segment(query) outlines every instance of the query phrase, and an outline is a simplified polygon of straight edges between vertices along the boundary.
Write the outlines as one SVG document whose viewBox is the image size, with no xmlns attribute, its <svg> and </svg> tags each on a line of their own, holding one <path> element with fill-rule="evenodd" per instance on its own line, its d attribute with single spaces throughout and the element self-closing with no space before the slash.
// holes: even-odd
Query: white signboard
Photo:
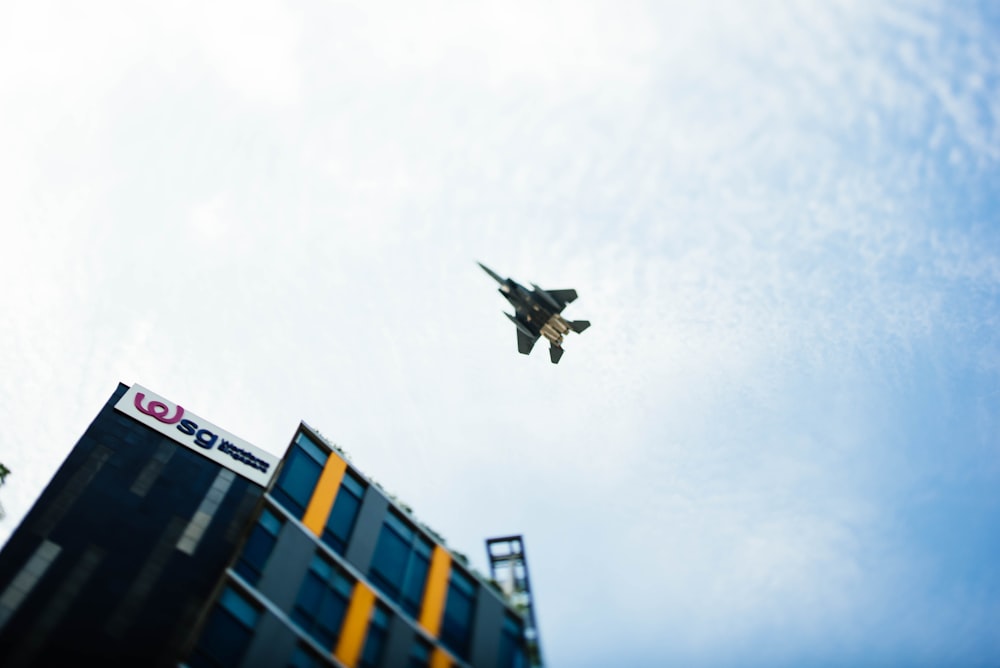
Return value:
<svg viewBox="0 0 1000 668">
<path fill-rule="evenodd" d="M 268 485 L 280 459 L 216 427 L 202 418 L 134 383 L 115 406 L 117 410 L 244 477 L 264 487 Z"/>
</svg>

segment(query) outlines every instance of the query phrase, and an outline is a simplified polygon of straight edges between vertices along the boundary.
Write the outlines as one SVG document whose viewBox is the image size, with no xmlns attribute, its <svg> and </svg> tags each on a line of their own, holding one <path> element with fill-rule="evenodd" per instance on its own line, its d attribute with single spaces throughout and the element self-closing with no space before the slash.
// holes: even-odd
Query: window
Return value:
<svg viewBox="0 0 1000 668">
<path fill-rule="evenodd" d="M 431 553 L 431 543 L 425 538 L 407 525 L 393 513 L 389 513 L 383 526 L 377 543 L 369 574 L 373 583 L 383 591 L 387 597 L 399 604 L 403 609 L 415 617 L 419 614 Z"/>
<path fill-rule="evenodd" d="M 226 587 L 206 624 L 194 653 L 188 663 L 192 668 L 213 667 L 225 667 L 238 665 L 252 637 L 252 632 L 261 612 L 233 587 Z"/>
<path fill-rule="evenodd" d="M 358 668 L 375 668 L 380 661 L 388 632 L 389 612 L 383 605 L 378 604 L 373 608 L 372 615 Z"/>
<path fill-rule="evenodd" d="M 296 518 L 302 518 L 328 456 L 321 448 L 304 434 L 299 433 L 284 465 L 277 483 L 271 491 L 272 496 L 291 512 Z"/>
<path fill-rule="evenodd" d="M 455 654 L 463 658 L 467 658 L 468 649 L 471 632 L 476 586 L 472 579 L 453 567 L 450 575 L 444 615 L 442 621 L 440 636 L 442 643 Z"/>
<path fill-rule="evenodd" d="M 287 668 L 324 668 L 328 665 L 326 661 L 317 655 L 314 651 L 303 644 L 298 644 L 295 649 Z"/>
<path fill-rule="evenodd" d="M 316 555 L 304 580 L 292 612 L 292 619 L 297 623 L 321 645 L 332 650 L 338 637 L 352 591 L 353 583 L 338 568 L 321 556 Z"/>
<path fill-rule="evenodd" d="M 232 471 L 224 468 L 219 471 L 194 514 L 176 543 L 176 547 L 179 551 L 193 556 L 206 530 L 223 502 L 237 475 Z"/>
<path fill-rule="evenodd" d="M 505 618 L 501 635 L 498 660 L 497 664 L 498 668 L 527 668 L 527 663 L 524 642 L 523 624 L 509 613 Z"/>
<path fill-rule="evenodd" d="M 236 572 L 248 582 L 252 584 L 256 584 L 273 549 L 282 525 L 281 520 L 270 510 L 264 509 L 258 522 L 254 527 L 244 547 L 240 558 L 235 567 Z"/>
<path fill-rule="evenodd" d="M 365 489 L 363 483 L 348 470 L 344 475 L 342 482 L 322 535 L 322 540 L 339 554 L 343 554 L 345 550 L 359 510 Z"/>
<path fill-rule="evenodd" d="M 429 668 L 430 657 L 432 650 L 431 644 L 422 638 L 418 636 L 415 641 L 410 653 L 408 661 L 407 668 Z"/>
<path fill-rule="evenodd" d="M 64 548 L 46 538 L 36 549 L 23 567 L 19 570 L 14 578 L 7 586 L 0 595 L 0 629 L 2 629 L 36 586 Z"/>
</svg>

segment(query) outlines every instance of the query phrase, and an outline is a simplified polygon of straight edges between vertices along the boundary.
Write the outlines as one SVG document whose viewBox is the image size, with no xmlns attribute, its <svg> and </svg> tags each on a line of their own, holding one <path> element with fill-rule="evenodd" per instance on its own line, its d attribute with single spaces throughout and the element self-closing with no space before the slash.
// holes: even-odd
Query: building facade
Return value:
<svg viewBox="0 0 1000 668">
<path fill-rule="evenodd" d="M 161 404 L 121 384 L 83 435 L 0 554 L 0 665 L 77 665 L 81 662 L 142 665 L 174 665 L 207 598 L 211 596 L 253 518 L 265 491 L 261 485 L 202 455 L 197 444 L 193 448 L 121 411 L 123 400 L 158 409 Z M 205 429 L 204 420 L 190 437 L 220 443 L 219 430 Z"/>
<path fill-rule="evenodd" d="M 441 540 L 346 460 L 342 454 L 305 423 L 299 425 L 283 458 L 275 458 L 141 387 L 120 385 L 79 442 L 0 554 L 0 666 L 100 663 L 105 665 L 222 666 L 339 666 L 351 668 L 447 667 L 526 668 L 525 617 L 499 589 L 467 567 Z"/>
<path fill-rule="evenodd" d="M 368 479 L 304 422 L 293 438 L 276 479 L 264 499 L 258 518 L 223 580 L 186 662 L 193 668 L 205 666 L 344 666 L 361 668 L 474 666 L 486 668 L 519 668 L 527 665 L 524 647 L 524 621 L 500 591 L 469 569 L 404 508 Z"/>
</svg>

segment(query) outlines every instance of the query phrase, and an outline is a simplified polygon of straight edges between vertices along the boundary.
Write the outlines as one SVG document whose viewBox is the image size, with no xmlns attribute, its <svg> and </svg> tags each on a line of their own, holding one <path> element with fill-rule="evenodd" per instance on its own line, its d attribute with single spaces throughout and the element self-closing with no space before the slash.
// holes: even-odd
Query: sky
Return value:
<svg viewBox="0 0 1000 668">
<path fill-rule="evenodd" d="M 0 543 L 7 539 L 118 382 L 142 384 L 265 450 L 281 455 L 301 419 L 314 426 L 486 573 L 485 537 L 524 533 L 544 654 L 550 666 L 1000 666 L 1000 173 L 1000 8 L 991 1 L 890 0 L 653 2 L 422 2 L 212 1 L 159 3 L 10 1 L 0 4 L 0 457 L 12 471 L 1 491 Z M 476 260 L 522 283 L 579 291 L 565 317 L 592 321 L 590 330 L 570 336 L 558 367 L 541 348 L 521 357 L 500 296 Z"/>
</svg>

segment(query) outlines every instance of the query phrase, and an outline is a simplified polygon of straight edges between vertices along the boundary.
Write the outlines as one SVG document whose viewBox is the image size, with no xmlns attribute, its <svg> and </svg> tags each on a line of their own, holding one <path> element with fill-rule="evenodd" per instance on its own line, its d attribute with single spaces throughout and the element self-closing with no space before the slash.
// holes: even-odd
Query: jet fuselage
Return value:
<svg viewBox="0 0 1000 668">
<path fill-rule="evenodd" d="M 561 315 L 567 304 L 577 298 L 576 290 L 564 290 L 546 291 L 533 283 L 531 291 L 510 278 L 503 279 L 480 262 L 480 266 L 500 284 L 499 291 L 514 308 L 515 314 L 504 313 L 517 326 L 519 353 L 528 354 L 538 338 L 543 336 L 550 341 L 550 356 L 553 363 L 557 363 L 563 352 L 562 343 L 566 334 L 571 330 L 581 332 L 589 326 L 589 321 L 566 321 Z"/>
</svg>

